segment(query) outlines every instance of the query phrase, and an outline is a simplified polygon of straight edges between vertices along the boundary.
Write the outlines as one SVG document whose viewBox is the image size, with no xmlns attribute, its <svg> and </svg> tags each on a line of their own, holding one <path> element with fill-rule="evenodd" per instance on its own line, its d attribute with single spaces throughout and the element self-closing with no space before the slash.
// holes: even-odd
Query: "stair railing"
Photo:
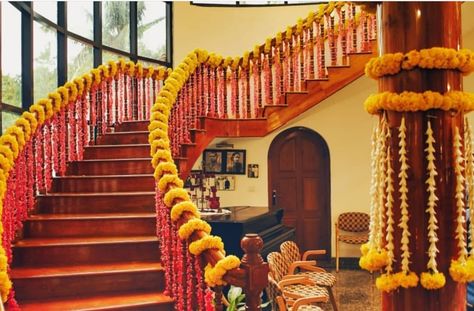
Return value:
<svg viewBox="0 0 474 311">
<path fill-rule="evenodd" d="M 199 49 L 194 50 L 176 67 L 167 79 L 152 109 L 149 127 L 149 140 L 156 184 L 157 233 L 161 240 L 161 255 L 165 268 L 166 292 L 176 299 L 176 310 L 195 310 L 197 305 L 202 309 L 208 310 L 214 308 L 212 301 L 215 297 L 215 309 L 221 310 L 222 285 L 231 284 L 242 287 L 246 295 L 247 310 L 259 310 L 261 291 L 267 286 L 268 266 L 258 254 L 264 244 L 258 236 L 247 237 L 242 242 L 245 254 L 242 260 L 232 255 L 225 257 L 224 246 L 220 237 L 210 235 L 211 227 L 201 219 L 198 209 L 191 201 L 178 174 L 178 169 L 173 159 L 179 157 L 182 145 L 191 143 L 191 130 L 200 128 L 200 117 L 226 119 L 247 119 L 261 117 L 264 107 L 278 105 L 282 96 L 288 92 L 302 90 L 304 81 L 311 79 L 326 79 L 328 66 L 346 65 L 348 53 L 371 52 L 370 42 L 375 36 L 375 18 L 351 3 L 332 3 L 319 6 L 318 12 L 309 14 L 308 18 L 278 34 L 242 57 L 227 58 Z M 214 287 L 215 295 L 208 287 Z"/>
<path fill-rule="evenodd" d="M 51 188 L 53 176 L 65 176 L 67 162 L 82 160 L 84 147 L 95 143 L 97 136 L 106 132 L 114 126 L 125 121 L 140 120 L 149 120 L 151 107 L 169 72 L 166 68 L 143 68 L 141 64 L 121 60 L 103 65 L 66 84 L 31 106 L 0 138 L 0 188 L 2 244 L 0 251 L 0 292 L 3 302 L 8 300 L 9 310 L 16 310 L 17 305 L 9 276 L 9 267 L 12 261 L 12 245 L 22 227 L 22 223 L 35 208 L 35 198 L 37 194 L 47 193 Z"/>
</svg>

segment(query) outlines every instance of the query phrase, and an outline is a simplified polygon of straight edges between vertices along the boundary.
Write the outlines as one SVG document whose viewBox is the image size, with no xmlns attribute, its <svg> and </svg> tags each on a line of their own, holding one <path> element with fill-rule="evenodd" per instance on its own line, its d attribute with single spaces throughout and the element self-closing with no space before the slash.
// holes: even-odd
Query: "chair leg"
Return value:
<svg viewBox="0 0 474 311">
<path fill-rule="evenodd" d="M 334 294 L 333 295 L 332 287 L 326 287 L 328 291 L 330 299 L 330 301 L 332 305 L 333 311 L 338 311 L 337 305 Z"/>
<path fill-rule="evenodd" d="M 336 272 L 339 272 L 339 247 L 338 240 L 336 240 Z"/>
</svg>

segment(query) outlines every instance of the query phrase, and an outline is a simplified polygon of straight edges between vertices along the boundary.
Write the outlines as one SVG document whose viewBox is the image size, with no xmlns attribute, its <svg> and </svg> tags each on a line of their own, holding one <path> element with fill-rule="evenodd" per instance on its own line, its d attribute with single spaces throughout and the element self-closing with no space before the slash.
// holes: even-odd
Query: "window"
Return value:
<svg viewBox="0 0 474 311">
<path fill-rule="evenodd" d="M 19 114 L 8 111 L 2 111 L 2 121 L 1 119 L 2 125 L 2 133 L 9 127 L 14 124 L 14 123 L 19 116 L 20 116 Z"/>
<path fill-rule="evenodd" d="M 38 22 L 34 22 L 34 29 L 33 33 L 34 41 L 34 102 L 36 102 L 42 98 L 47 97 L 48 93 L 54 91 L 57 87 L 57 41 L 56 32 L 54 28 L 45 25 Z"/>
<path fill-rule="evenodd" d="M 123 55 L 111 52 L 104 50 L 103 53 L 103 63 L 106 63 L 112 60 L 113 61 L 118 61 L 120 57 L 121 58 L 125 59 L 125 61 L 129 61 L 131 59 L 127 57 L 124 57 Z"/>
<path fill-rule="evenodd" d="M 128 2 L 112 1 L 101 2 L 103 6 L 102 15 L 102 38 L 103 44 L 120 50 L 130 52 L 130 27 L 129 10 L 130 6 Z"/>
<path fill-rule="evenodd" d="M 138 54 L 147 57 L 164 61 L 166 61 L 166 6 L 164 2 L 159 2 L 146 1 L 142 2 L 138 2 L 138 27 L 137 31 L 138 41 Z"/>
<path fill-rule="evenodd" d="M 68 73 L 67 77 L 68 81 L 69 81 L 85 73 L 90 70 L 93 66 L 93 51 L 92 46 L 83 43 L 72 39 L 68 39 Z"/>
<path fill-rule="evenodd" d="M 89 1 L 81 2 L 83 1 L 72 1 L 67 3 L 67 23 L 68 31 L 75 33 L 88 39 L 93 40 L 93 3 Z"/>
<path fill-rule="evenodd" d="M 34 11 L 40 14 L 41 15 L 54 23 L 57 23 L 57 2 L 55 1 L 34 1 L 33 6 Z"/>
</svg>

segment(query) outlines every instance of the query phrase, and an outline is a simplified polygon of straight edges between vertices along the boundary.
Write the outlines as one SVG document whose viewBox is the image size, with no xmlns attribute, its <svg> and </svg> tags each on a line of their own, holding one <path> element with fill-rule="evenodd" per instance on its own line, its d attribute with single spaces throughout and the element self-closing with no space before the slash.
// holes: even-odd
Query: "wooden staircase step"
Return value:
<svg viewBox="0 0 474 311">
<path fill-rule="evenodd" d="M 124 121 L 123 123 L 119 124 L 115 127 L 115 132 L 120 132 L 139 131 L 146 131 L 148 130 L 148 126 L 150 122 L 148 120 L 144 121 Z"/>
<path fill-rule="evenodd" d="M 149 131 L 131 131 L 129 132 L 114 132 L 108 133 L 98 138 L 98 145 L 130 144 L 148 144 L 148 139 Z"/>
<path fill-rule="evenodd" d="M 52 297 L 56 298 L 69 296 L 73 293 L 75 297 L 86 296 L 126 291 L 132 288 L 136 291 L 146 291 L 151 290 L 162 291 L 164 288 L 164 271 L 160 263 L 148 262 L 143 262 L 135 263 L 131 262 L 105 265 L 97 265 L 85 266 L 81 265 L 61 267 L 23 268 L 12 269 L 11 275 L 15 286 L 16 297 L 21 300 L 46 299 Z"/>
<path fill-rule="evenodd" d="M 159 251 L 158 238 L 155 236 L 138 236 L 134 237 L 122 236 L 117 237 L 83 237 L 23 239 L 17 242 L 13 247 L 14 267 L 36 267 L 59 266 L 88 265 L 102 263 L 120 262 L 141 261 L 159 261 Z"/>
<path fill-rule="evenodd" d="M 149 192 L 117 192 L 95 193 L 54 193 L 37 196 L 38 208 L 40 213 L 77 214 L 90 212 L 95 213 L 101 213 L 150 212 L 154 212 L 155 208 L 155 191 Z"/>
<path fill-rule="evenodd" d="M 170 311 L 174 310 L 174 300 L 168 296 L 162 293 L 153 291 L 147 292 L 129 292 L 131 291 L 110 295 L 96 295 L 88 297 L 76 297 L 57 299 L 53 299 L 37 301 L 33 300 L 25 301 L 20 305 L 23 311 L 66 311 L 64 310 L 98 311 Z"/>
<path fill-rule="evenodd" d="M 144 158 L 113 159 L 103 159 L 99 160 L 95 159 L 89 160 L 77 161 L 69 163 L 67 171 L 67 175 L 112 175 L 135 174 L 153 174 L 153 168 L 151 164 L 151 160 L 148 156 Z"/>
<path fill-rule="evenodd" d="M 85 148 L 84 153 L 84 159 L 113 159 L 136 158 L 145 158 L 149 157 L 151 160 L 150 153 L 150 148 L 149 144 L 129 144 L 125 145 L 101 145 L 89 146 Z"/>
<path fill-rule="evenodd" d="M 54 178 L 51 192 L 113 192 L 146 191 L 153 191 L 155 188 L 155 181 L 152 174 L 139 174 L 135 175 L 118 175 L 74 176 L 67 176 Z"/>
<path fill-rule="evenodd" d="M 76 237 L 123 236 L 135 236 L 154 235 L 156 232 L 156 213 L 110 214 L 60 214 L 32 215 L 24 224 L 24 238 Z"/>
</svg>

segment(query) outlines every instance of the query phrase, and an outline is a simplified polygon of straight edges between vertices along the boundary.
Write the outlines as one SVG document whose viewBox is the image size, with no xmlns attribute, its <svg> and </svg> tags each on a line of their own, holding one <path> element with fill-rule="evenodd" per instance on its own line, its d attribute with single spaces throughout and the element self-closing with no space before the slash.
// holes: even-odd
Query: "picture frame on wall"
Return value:
<svg viewBox="0 0 474 311">
<path fill-rule="evenodd" d="M 257 164 L 248 164 L 248 169 L 247 167 L 248 174 L 248 178 L 258 178 L 259 176 L 259 165 Z"/>
<path fill-rule="evenodd" d="M 204 173 L 236 175 L 246 175 L 246 150 L 238 149 L 206 149 L 203 153 L 203 169 Z"/>
<path fill-rule="evenodd" d="M 225 151 L 223 150 L 211 149 L 205 149 L 203 155 L 203 169 L 204 173 L 208 173 L 221 174 L 225 173 L 224 169 L 225 167 Z"/>
<path fill-rule="evenodd" d="M 228 174 L 240 174 L 245 175 L 246 171 L 246 150 L 237 150 L 233 149 L 235 150 L 225 150 L 225 173 Z"/>
<path fill-rule="evenodd" d="M 224 175 L 218 175 L 220 176 L 216 176 L 215 181 L 216 179 L 216 184 L 217 190 L 222 191 L 234 191 L 235 189 L 235 178 L 234 176 Z"/>
</svg>

